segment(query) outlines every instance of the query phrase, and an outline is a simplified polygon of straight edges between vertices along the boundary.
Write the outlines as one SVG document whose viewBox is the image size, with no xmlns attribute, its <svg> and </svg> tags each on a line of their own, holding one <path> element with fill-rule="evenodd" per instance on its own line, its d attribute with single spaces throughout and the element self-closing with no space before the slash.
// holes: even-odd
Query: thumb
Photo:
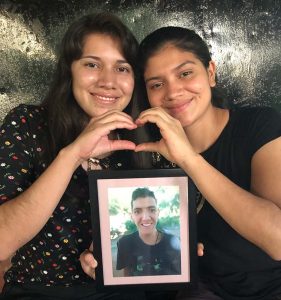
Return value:
<svg viewBox="0 0 281 300">
<path fill-rule="evenodd" d="M 158 147 L 159 143 L 160 142 L 149 142 L 145 143 L 142 143 L 137 145 L 135 149 L 135 152 L 141 152 L 139 151 L 150 152 L 159 152 L 159 145 Z"/>
<path fill-rule="evenodd" d="M 80 260 L 81 266 L 84 272 L 89 276 L 95 279 L 95 268 L 96 268 L 98 264 L 94 257 L 92 252 L 88 249 L 87 248 L 80 256 Z"/>
<path fill-rule="evenodd" d="M 87 265 L 91 268 L 95 269 L 96 268 L 98 264 L 96 260 L 93 255 L 93 254 L 90 250 L 86 250 L 81 254 L 84 255 L 84 260 Z"/>
</svg>

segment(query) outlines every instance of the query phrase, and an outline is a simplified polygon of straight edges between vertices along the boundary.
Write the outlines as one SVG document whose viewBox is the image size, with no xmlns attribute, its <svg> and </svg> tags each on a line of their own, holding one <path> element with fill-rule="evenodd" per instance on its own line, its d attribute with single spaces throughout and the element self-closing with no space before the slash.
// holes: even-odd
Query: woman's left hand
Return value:
<svg viewBox="0 0 281 300">
<path fill-rule="evenodd" d="M 154 142 L 150 142 L 144 143 L 137 145 L 135 151 L 158 152 L 164 156 L 168 160 L 175 163 L 180 166 L 183 161 L 197 154 L 193 149 L 188 140 L 184 130 L 180 122 L 176 119 L 169 115 L 164 109 L 158 107 L 156 108 L 152 108 L 142 112 L 136 120 L 135 122 L 138 126 L 142 126 L 147 123 L 154 123 L 159 128 L 162 137 L 160 141 Z"/>
<path fill-rule="evenodd" d="M 90 246 L 90 248 L 81 253 L 80 258 L 81 267 L 86 274 L 94 279 L 95 279 L 95 268 L 96 268 L 98 264 L 93 255 L 93 242 Z"/>
</svg>

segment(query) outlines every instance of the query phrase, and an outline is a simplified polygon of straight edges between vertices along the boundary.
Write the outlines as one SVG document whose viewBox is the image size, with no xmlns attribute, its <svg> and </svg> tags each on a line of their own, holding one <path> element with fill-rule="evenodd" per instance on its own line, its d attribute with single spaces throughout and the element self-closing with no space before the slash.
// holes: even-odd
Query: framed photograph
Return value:
<svg viewBox="0 0 281 300">
<path fill-rule="evenodd" d="M 159 288 L 159 286 L 169 289 L 180 288 L 180 285 L 196 284 L 197 268 L 196 210 L 195 187 L 184 172 L 180 169 L 150 169 L 148 170 L 95 170 L 89 171 L 89 181 L 91 213 L 93 232 L 94 255 L 99 264 L 96 270 L 97 287 L 100 289 L 133 288 L 139 287 L 149 289 Z"/>
</svg>

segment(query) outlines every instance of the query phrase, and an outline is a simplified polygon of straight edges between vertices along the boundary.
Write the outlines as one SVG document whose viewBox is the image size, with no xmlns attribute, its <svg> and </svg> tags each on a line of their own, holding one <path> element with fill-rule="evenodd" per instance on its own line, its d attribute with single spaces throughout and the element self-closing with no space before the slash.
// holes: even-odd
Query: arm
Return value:
<svg viewBox="0 0 281 300">
<path fill-rule="evenodd" d="M 173 118 L 161 109 L 152 109 L 141 114 L 138 121 L 140 125 L 150 122 L 157 124 L 161 132 L 162 138 L 159 142 L 153 143 L 145 143 L 136 147 L 136 151 L 158 151 L 169 160 L 174 162 L 184 170 L 192 179 L 203 195 L 214 208 L 224 219 L 228 223 L 241 235 L 258 246 L 270 255 L 274 259 L 281 260 L 281 186 L 277 179 L 281 177 L 281 162 L 280 158 L 281 148 L 281 137 L 261 147 L 254 155 L 252 161 L 251 192 L 248 192 L 235 184 L 213 167 L 200 155 L 195 152 L 192 148 L 179 121 Z M 226 203 L 224 199 L 228 199 Z"/>
<path fill-rule="evenodd" d="M 184 162 L 181 167 L 189 174 L 203 195 L 216 210 L 237 232 L 250 241 L 258 246 L 270 255 L 274 259 L 281 260 L 281 198 L 281 190 L 280 185 L 276 181 L 281 175 L 280 153 L 281 151 L 281 138 L 280 138 L 262 147 L 254 156 L 252 162 L 252 192 L 248 192 L 241 188 L 235 184 L 209 164 L 200 156 L 196 157 L 192 162 Z M 264 173 L 265 169 L 274 169 L 271 175 L 267 173 L 267 179 Z M 271 156 L 275 157 L 273 159 L 261 160 L 261 156 Z M 223 200 L 227 198 L 227 203 Z M 258 184 L 263 182 L 264 184 Z"/>
<path fill-rule="evenodd" d="M 11 260 L 10 258 L 4 261 L 0 262 L 0 293 L 1 295 L 1 291 L 4 285 L 4 276 L 6 271 L 10 268 L 11 264 Z"/>
<path fill-rule="evenodd" d="M 19 248 L 34 237 L 41 229 L 50 217 L 64 192 L 75 169 L 75 165 L 71 156 L 71 154 L 66 151 L 62 151 L 48 168 L 32 185 L 32 186 L 15 198 L 8 201 L 0 206 L 0 234 L 2 242 L 0 246 L 0 261 L 5 259 L 14 253 Z"/>
<path fill-rule="evenodd" d="M 42 228 L 48 220 L 66 189 L 74 171 L 83 161 L 90 157 L 95 157 L 116 150 L 125 149 L 129 149 L 133 150 L 135 146 L 132 142 L 119 140 L 109 140 L 108 136 L 111 131 L 120 128 L 134 129 L 135 126 L 129 116 L 121 112 L 113 111 L 107 113 L 100 117 L 91 120 L 87 127 L 73 143 L 61 150 L 59 154 L 41 176 L 25 191 L 16 197 L 6 202 L 0 206 L 0 234 L 1 238 L 0 251 L 0 261 L 5 259 L 12 255 L 15 251 L 33 238 Z"/>
<path fill-rule="evenodd" d="M 129 264 L 128 266 L 130 259 L 130 252 L 132 252 L 133 251 L 132 246 L 129 242 L 128 244 L 128 239 L 124 239 L 124 236 L 121 236 L 117 242 L 117 248 L 116 263 L 116 267 L 115 265 L 116 270 L 121 270 L 122 273 L 123 271 L 123 276 L 128 276 L 132 275 L 130 273 Z"/>
</svg>

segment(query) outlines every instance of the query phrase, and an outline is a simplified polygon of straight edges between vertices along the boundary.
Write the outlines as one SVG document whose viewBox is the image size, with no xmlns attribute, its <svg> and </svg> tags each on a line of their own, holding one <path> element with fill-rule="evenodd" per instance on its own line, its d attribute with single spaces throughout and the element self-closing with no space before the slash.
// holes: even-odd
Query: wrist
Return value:
<svg viewBox="0 0 281 300">
<path fill-rule="evenodd" d="M 66 164 L 73 167 L 73 170 L 75 170 L 80 166 L 83 161 L 83 159 L 77 155 L 72 146 L 70 145 L 60 150 L 60 151 L 58 155 L 58 158 L 65 160 L 65 164 Z"/>
<path fill-rule="evenodd" d="M 187 174 L 192 177 L 193 172 L 199 169 L 201 164 L 204 159 L 200 154 L 196 153 L 194 153 L 194 154 L 188 157 L 184 157 L 186 158 L 181 162 L 179 166 L 183 169 L 184 169 Z"/>
</svg>

